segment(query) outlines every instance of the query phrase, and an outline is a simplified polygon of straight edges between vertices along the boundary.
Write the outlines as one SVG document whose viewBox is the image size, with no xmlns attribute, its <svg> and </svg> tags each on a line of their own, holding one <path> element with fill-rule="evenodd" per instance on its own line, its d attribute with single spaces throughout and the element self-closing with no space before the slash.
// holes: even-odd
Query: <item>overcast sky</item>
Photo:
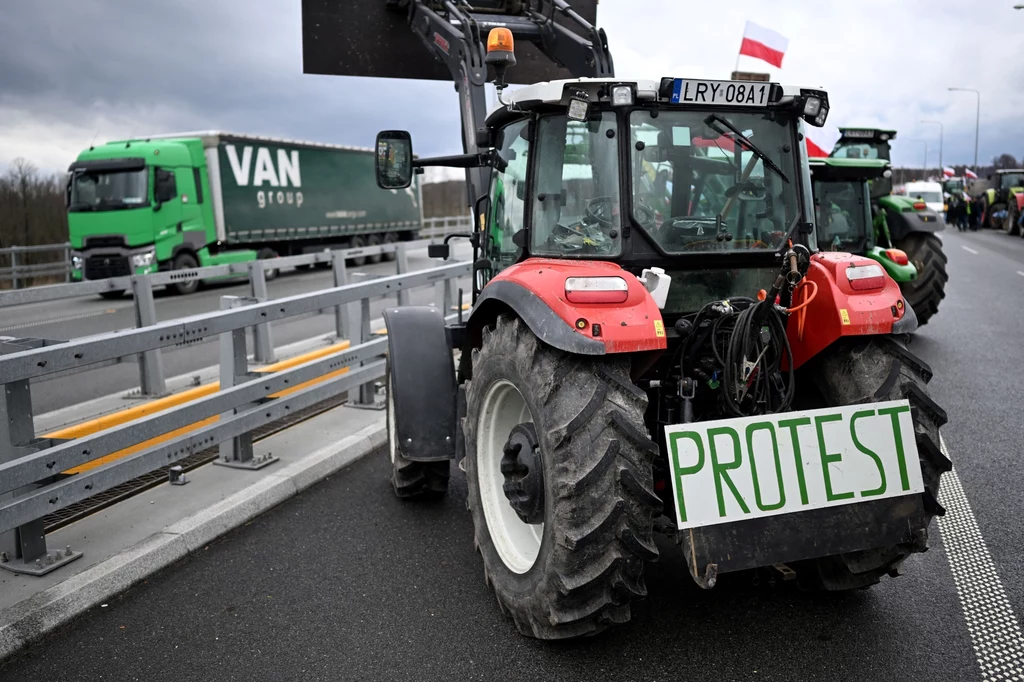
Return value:
<svg viewBox="0 0 1024 682">
<path fill-rule="evenodd" d="M 379 128 L 411 129 L 418 155 L 461 152 L 457 100 L 450 83 L 378 80 L 302 75 L 300 0 L 3 0 L 0 12 L 0 169 L 21 156 L 45 170 L 63 170 L 88 144 L 135 135 L 213 129 L 370 147 Z M 922 119 L 939 119 L 945 124 L 944 164 L 971 163 L 974 153 L 975 97 L 970 93 L 948 92 L 949 85 L 982 91 L 980 162 L 1005 152 L 1024 157 L 1024 11 L 1014 11 L 1015 0 L 719 0 L 600 0 L 598 22 L 607 30 L 618 76 L 649 77 L 676 76 L 727 78 L 734 65 L 747 18 L 782 34 L 791 41 L 781 70 L 744 56 L 740 69 L 768 71 L 777 82 L 823 86 L 830 92 L 832 124 L 892 127 L 900 132 L 894 150 L 895 165 L 922 166 L 928 141 L 928 164 L 938 165 L 938 126 L 918 123 Z"/>
</svg>

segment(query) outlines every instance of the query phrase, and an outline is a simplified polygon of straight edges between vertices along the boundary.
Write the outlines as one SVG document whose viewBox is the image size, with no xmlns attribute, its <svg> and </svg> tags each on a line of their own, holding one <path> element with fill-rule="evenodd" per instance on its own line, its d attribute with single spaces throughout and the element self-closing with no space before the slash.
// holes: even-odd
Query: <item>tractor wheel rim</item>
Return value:
<svg viewBox="0 0 1024 682">
<path fill-rule="evenodd" d="M 509 502 L 503 489 L 504 475 L 501 470 L 501 461 L 504 454 L 504 447 L 513 428 L 520 423 L 533 423 L 532 415 L 520 391 L 508 380 L 499 380 L 487 389 L 479 419 L 476 440 L 476 467 L 482 509 L 495 550 L 507 568 L 517 574 L 526 573 L 534 564 L 539 556 L 544 528 L 543 524 L 527 524 L 521 520 Z"/>
</svg>

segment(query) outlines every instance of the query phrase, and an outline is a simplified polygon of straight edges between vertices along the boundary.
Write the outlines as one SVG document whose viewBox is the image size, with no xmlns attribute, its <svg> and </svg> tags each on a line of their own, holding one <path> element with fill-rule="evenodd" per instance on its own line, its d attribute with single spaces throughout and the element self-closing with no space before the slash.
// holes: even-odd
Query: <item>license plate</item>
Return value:
<svg viewBox="0 0 1024 682">
<path fill-rule="evenodd" d="M 672 104 L 720 105 L 743 106 L 766 106 L 772 86 L 770 83 L 752 82 L 722 81 L 676 79 L 671 100 Z"/>
<path fill-rule="evenodd" d="M 678 529 L 693 528 L 920 493 L 924 490 L 909 403 L 905 400 L 770 415 L 666 426 L 667 438 Z"/>
</svg>

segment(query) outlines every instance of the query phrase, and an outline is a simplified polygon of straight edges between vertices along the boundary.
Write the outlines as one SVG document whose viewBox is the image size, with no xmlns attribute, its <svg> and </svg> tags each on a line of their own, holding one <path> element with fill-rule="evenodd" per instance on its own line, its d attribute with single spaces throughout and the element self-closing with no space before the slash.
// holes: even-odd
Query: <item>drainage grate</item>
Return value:
<svg viewBox="0 0 1024 682">
<path fill-rule="evenodd" d="M 214 460 L 218 455 L 218 447 L 214 446 L 198 453 L 194 453 L 183 459 L 97 494 L 44 517 L 43 521 L 45 532 L 51 532 L 130 497 L 168 481 L 168 471 L 171 466 L 181 466 L 184 471 L 190 471 Z M 265 438 L 305 420 L 346 403 L 346 396 L 342 394 L 313 405 L 281 419 L 261 426 L 253 432 L 254 441 Z"/>
</svg>

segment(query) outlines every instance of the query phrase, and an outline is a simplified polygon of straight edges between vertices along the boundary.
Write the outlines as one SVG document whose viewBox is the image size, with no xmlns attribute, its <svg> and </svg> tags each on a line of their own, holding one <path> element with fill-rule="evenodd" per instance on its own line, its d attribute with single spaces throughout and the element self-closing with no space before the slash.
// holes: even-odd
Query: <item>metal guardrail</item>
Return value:
<svg viewBox="0 0 1024 682">
<path fill-rule="evenodd" d="M 471 275 L 472 263 L 464 262 L 352 284 L 344 283 L 344 252 L 332 253 L 337 287 L 269 301 L 224 295 L 220 311 L 52 344 L 38 340 L 0 341 L 0 487 L 0 568 L 40 576 L 81 556 L 81 551 L 47 549 L 42 523 L 46 515 L 219 444 L 218 464 L 245 469 L 256 469 L 274 463 L 275 457 L 253 458 L 252 430 L 348 391 L 358 389 L 361 403 L 372 403 L 375 390 L 372 382 L 383 375 L 386 340 L 373 337 L 370 327 L 370 300 L 397 294 L 402 305 L 412 288 L 434 286 L 436 306 L 447 312 L 453 302 L 454 279 Z M 30 382 L 45 376 L 93 366 L 127 355 L 147 356 L 166 348 L 185 346 L 218 335 L 221 352 L 219 393 L 83 438 L 65 441 L 38 437 L 34 432 Z M 250 373 L 246 351 L 246 329 L 265 327 L 270 323 L 328 308 L 335 308 L 339 338 L 359 339 L 359 343 L 344 351 L 271 374 Z M 152 446 L 65 478 L 59 473 L 161 437 Z M 257 261 L 254 274 L 262 273 L 263 261 Z"/>
<path fill-rule="evenodd" d="M 17 290 L 21 289 L 22 280 L 35 277 L 52 276 L 60 276 L 70 283 L 71 267 L 70 257 L 71 247 L 69 243 L 31 246 L 14 246 L 0 249 L 0 258 L 9 257 L 10 267 L 0 267 L 0 281 L 13 281 L 13 288 Z M 442 237 L 452 232 L 472 230 L 472 219 L 470 215 L 422 219 L 420 238 Z M 18 262 L 24 254 L 60 252 L 64 260 L 41 264 L 26 264 Z"/>
</svg>

